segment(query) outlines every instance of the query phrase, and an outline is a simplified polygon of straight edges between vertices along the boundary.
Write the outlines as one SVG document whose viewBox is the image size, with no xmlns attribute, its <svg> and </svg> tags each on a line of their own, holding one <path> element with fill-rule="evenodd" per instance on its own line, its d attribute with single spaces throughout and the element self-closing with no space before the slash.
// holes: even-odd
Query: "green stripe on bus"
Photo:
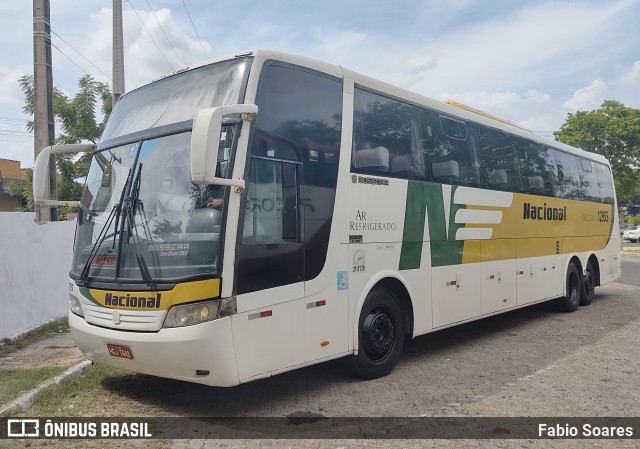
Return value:
<svg viewBox="0 0 640 449">
<path fill-rule="evenodd" d="M 402 245 L 399 266 L 399 270 L 417 269 L 421 267 L 421 260 L 424 237 L 425 220 L 428 219 L 429 231 L 431 243 L 431 260 L 432 266 L 461 264 L 464 242 L 455 240 L 456 230 L 465 225 L 455 224 L 455 214 L 457 210 L 465 208 L 465 205 L 457 205 L 450 203 L 449 236 L 445 224 L 445 215 L 442 185 L 415 181 L 409 181 L 408 184 Z M 452 198 L 457 186 L 452 186 Z"/>
</svg>

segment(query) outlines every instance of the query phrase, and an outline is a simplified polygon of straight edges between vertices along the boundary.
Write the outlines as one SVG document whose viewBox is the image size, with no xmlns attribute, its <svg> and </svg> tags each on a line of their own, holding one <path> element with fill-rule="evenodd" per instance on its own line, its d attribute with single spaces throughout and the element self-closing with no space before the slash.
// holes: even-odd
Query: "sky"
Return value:
<svg viewBox="0 0 640 449">
<path fill-rule="evenodd" d="M 232 0 L 123 0 L 125 63 L 125 90 L 130 90 L 179 68 L 257 48 L 268 48 L 300 54 L 334 63 L 438 100 L 456 100 L 523 125 L 537 133 L 551 138 L 564 122 L 568 113 L 597 109 L 605 99 L 617 100 L 630 107 L 640 108 L 640 0 L 384 0 L 263 1 Z M 112 0 L 50 0 L 54 85 L 70 96 L 76 94 L 78 79 L 88 72 L 98 81 L 111 83 Z M 33 166 L 33 137 L 24 126 L 29 117 L 21 111 L 25 100 L 17 82 L 20 76 L 33 73 L 33 2 L 22 0 L 0 0 L 0 158 L 19 160 L 23 168 Z"/>
</svg>

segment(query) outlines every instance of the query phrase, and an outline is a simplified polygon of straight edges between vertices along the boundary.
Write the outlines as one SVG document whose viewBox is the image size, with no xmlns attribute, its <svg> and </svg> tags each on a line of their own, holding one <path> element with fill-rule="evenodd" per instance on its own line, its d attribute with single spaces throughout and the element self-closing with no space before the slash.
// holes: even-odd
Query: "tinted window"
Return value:
<svg viewBox="0 0 640 449">
<path fill-rule="evenodd" d="M 530 141 L 522 140 L 519 145 L 518 158 L 518 169 L 520 174 L 523 190 L 529 194 L 552 196 L 554 195 L 555 174 L 555 161 L 551 150 L 539 144 Z"/>
<path fill-rule="evenodd" d="M 558 197 L 573 199 L 581 199 L 581 193 L 580 176 L 578 164 L 579 160 L 576 156 L 560 151 L 554 150 L 555 154 L 556 164 L 558 176 L 556 180 L 555 190 Z"/>
<path fill-rule="evenodd" d="M 422 178 L 427 175 L 425 164 L 425 153 L 423 145 L 420 110 L 416 107 L 357 88 L 355 92 L 354 119 L 354 142 L 352 158 L 352 166 L 354 171 L 366 173 L 381 174 L 406 178 Z"/>
<path fill-rule="evenodd" d="M 598 182 L 601 201 L 605 203 L 613 204 L 614 191 L 611 174 L 609 168 L 603 164 L 595 163 L 595 167 L 596 177 Z"/>
<path fill-rule="evenodd" d="M 518 176 L 517 150 L 518 140 L 515 136 L 494 129 L 486 128 L 481 129 L 481 139 L 482 147 L 481 151 L 483 167 L 487 182 L 487 187 L 491 189 L 510 191 L 516 191 L 520 190 Z"/>
<path fill-rule="evenodd" d="M 580 158 L 580 168 L 579 166 L 581 191 L 582 199 L 589 201 L 601 202 L 598 183 L 595 171 L 594 162 L 586 159 Z"/>
<path fill-rule="evenodd" d="M 274 180 L 282 193 L 276 193 L 276 201 L 282 201 L 281 210 L 282 229 L 277 229 L 284 240 L 294 239 L 295 227 L 294 215 L 301 221 L 304 246 L 303 262 L 298 260 L 291 247 L 269 248 L 274 258 L 285 256 L 290 262 L 304 267 L 304 279 L 312 279 L 320 273 L 325 263 L 333 210 L 338 167 L 338 157 L 341 135 L 342 105 L 342 82 L 330 76 L 293 66 L 286 66 L 273 63 L 263 69 L 256 99 L 259 109 L 254 128 L 251 165 L 249 173 L 256 180 Z M 286 165 L 266 165 L 255 157 L 263 157 L 301 161 L 303 165 L 300 169 L 296 168 L 296 175 L 302 181 L 297 205 L 293 189 L 287 188 L 292 184 L 293 167 Z M 267 179 L 267 166 L 276 171 Z M 265 257 L 260 263 L 263 268 L 270 263 Z"/>
<path fill-rule="evenodd" d="M 434 181 L 458 185 L 483 186 L 484 180 L 478 160 L 478 133 L 477 126 L 460 120 L 438 114 L 426 109 L 423 113 L 427 138 L 428 151 L 432 177 Z"/>
</svg>

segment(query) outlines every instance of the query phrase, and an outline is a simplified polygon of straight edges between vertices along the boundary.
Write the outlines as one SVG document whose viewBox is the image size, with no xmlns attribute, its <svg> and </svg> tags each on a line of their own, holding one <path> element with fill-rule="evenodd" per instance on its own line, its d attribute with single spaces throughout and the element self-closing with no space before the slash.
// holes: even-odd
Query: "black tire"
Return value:
<svg viewBox="0 0 640 449">
<path fill-rule="evenodd" d="M 374 379 L 382 377 L 390 373 L 398 362 L 402 352 L 404 341 L 404 320 L 401 306 L 395 295 L 386 289 L 377 286 L 368 295 L 364 303 L 360 316 L 359 323 L 358 354 L 351 357 L 352 366 L 357 375 L 365 379 Z"/>
<path fill-rule="evenodd" d="M 591 304 L 595 295 L 596 277 L 596 272 L 591 261 L 587 262 L 587 266 L 583 280 L 582 285 L 580 300 L 580 306 L 586 306 Z"/>
<path fill-rule="evenodd" d="M 582 277 L 574 263 L 572 261 L 568 267 L 567 271 L 566 286 L 566 296 L 557 299 L 557 303 L 560 310 L 564 312 L 574 312 L 579 307 L 582 288 Z"/>
<path fill-rule="evenodd" d="M 630 239 L 628 240 L 632 243 L 636 243 L 639 241 L 636 239 Z"/>
</svg>

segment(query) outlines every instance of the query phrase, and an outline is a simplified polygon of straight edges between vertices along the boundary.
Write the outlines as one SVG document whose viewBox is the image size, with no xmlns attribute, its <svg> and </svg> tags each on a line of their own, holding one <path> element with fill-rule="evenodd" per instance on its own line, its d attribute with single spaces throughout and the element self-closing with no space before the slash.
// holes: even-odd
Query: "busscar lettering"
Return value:
<svg viewBox="0 0 640 449">
<path fill-rule="evenodd" d="M 155 244 L 149 245 L 149 251 L 154 252 L 158 255 L 162 257 L 173 256 L 171 257 L 182 256 L 187 256 L 189 252 L 189 243 L 180 244 L 170 243 L 164 244 Z"/>
<path fill-rule="evenodd" d="M 132 296 L 129 294 L 118 296 L 108 292 L 105 296 L 105 306 L 125 307 L 151 309 L 159 309 L 161 302 L 161 294 L 159 293 L 154 297 L 142 297 Z"/>
<path fill-rule="evenodd" d="M 566 206 L 558 208 L 556 207 L 547 207 L 546 202 L 541 206 L 532 205 L 531 203 L 524 203 L 523 214 L 523 219 L 528 220 L 562 221 L 567 221 L 567 215 Z"/>
</svg>

